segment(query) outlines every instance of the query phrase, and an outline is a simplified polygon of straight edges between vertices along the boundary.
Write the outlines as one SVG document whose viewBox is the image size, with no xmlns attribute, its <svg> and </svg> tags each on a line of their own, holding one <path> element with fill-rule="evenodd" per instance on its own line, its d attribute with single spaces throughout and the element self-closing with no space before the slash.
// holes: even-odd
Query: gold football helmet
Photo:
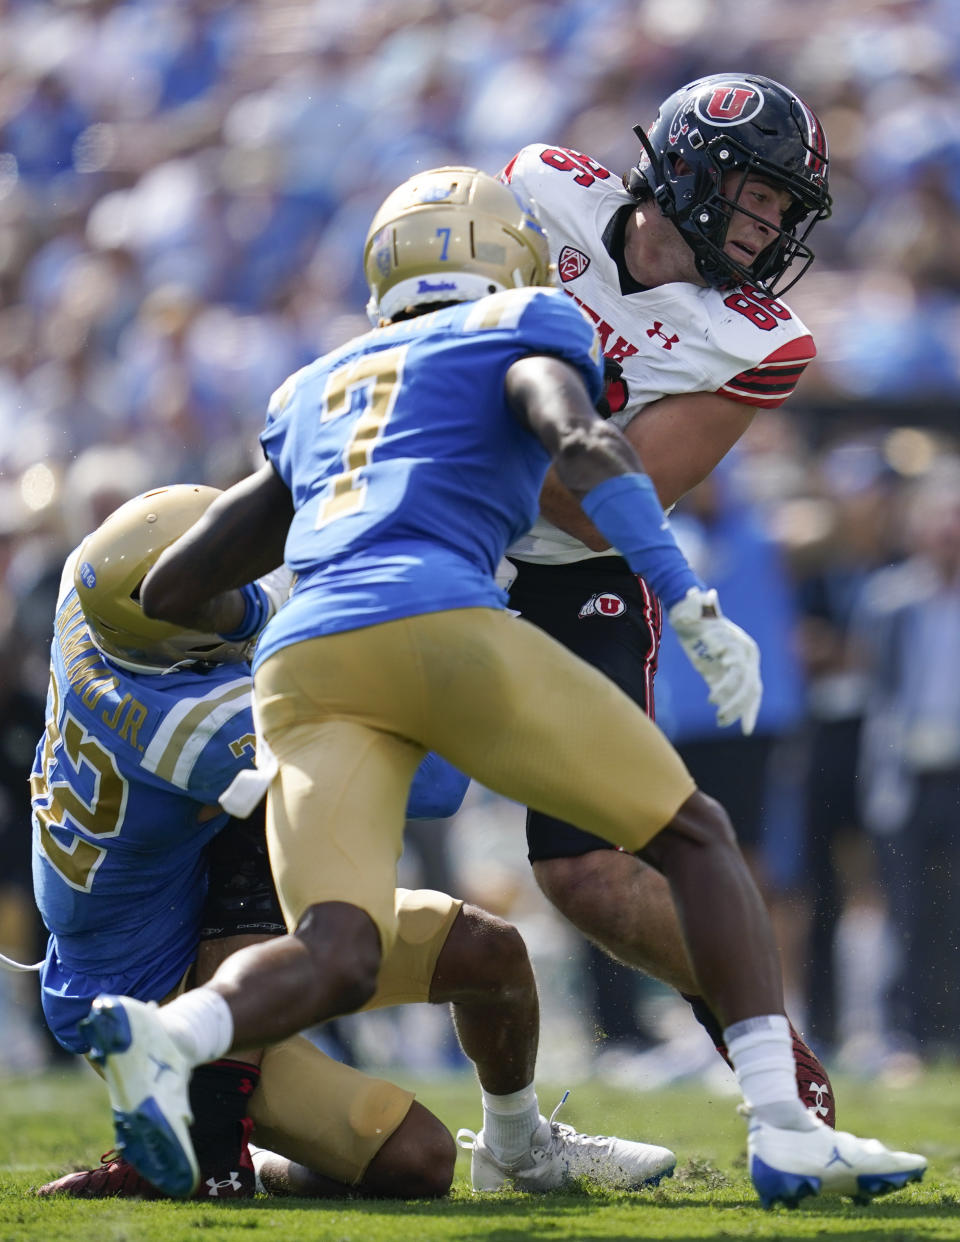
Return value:
<svg viewBox="0 0 960 1242">
<path fill-rule="evenodd" d="M 139 590 L 143 579 L 163 551 L 200 518 L 220 492 L 217 488 L 195 485 L 176 485 L 145 492 L 117 508 L 79 547 L 74 567 L 74 582 L 91 637 L 98 648 L 118 665 L 133 672 L 158 673 L 187 662 L 228 663 L 246 659 L 246 644 L 228 643 L 215 634 L 205 634 L 146 617 L 139 604 Z"/>
<path fill-rule="evenodd" d="M 551 267 L 546 237 L 532 207 L 521 200 L 516 191 L 487 174 L 469 167 L 445 167 L 416 174 L 390 194 L 373 218 L 364 249 L 364 271 L 372 295 L 368 309 L 372 320 L 392 318 L 404 309 L 432 303 L 470 301 L 508 288 L 551 284 Z"/>
</svg>

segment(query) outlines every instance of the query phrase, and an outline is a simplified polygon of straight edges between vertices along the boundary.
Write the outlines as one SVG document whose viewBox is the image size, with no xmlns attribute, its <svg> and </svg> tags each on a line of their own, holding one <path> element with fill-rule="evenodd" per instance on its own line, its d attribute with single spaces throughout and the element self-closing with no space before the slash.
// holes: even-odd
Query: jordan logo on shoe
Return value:
<svg viewBox="0 0 960 1242">
<path fill-rule="evenodd" d="M 157 1068 L 155 1076 L 155 1082 L 159 1080 L 163 1073 L 168 1071 L 172 1072 L 173 1068 L 169 1063 L 161 1060 L 152 1054 L 149 1054 L 151 1060 L 155 1064 Z"/>
<path fill-rule="evenodd" d="M 830 1158 L 823 1167 L 828 1168 L 835 1163 L 841 1163 L 851 1168 L 853 1167 L 852 1163 L 846 1160 L 841 1154 L 838 1147 L 834 1145 L 833 1152 Z"/>
</svg>

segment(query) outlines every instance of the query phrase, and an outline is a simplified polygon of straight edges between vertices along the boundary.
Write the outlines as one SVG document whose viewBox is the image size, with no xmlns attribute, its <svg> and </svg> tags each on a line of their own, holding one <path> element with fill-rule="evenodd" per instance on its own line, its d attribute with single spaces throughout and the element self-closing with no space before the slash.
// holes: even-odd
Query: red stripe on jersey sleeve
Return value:
<svg viewBox="0 0 960 1242">
<path fill-rule="evenodd" d="M 816 348 L 811 336 L 805 335 L 783 345 L 756 366 L 733 377 L 716 390 L 718 394 L 740 403 L 763 409 L 774 409 L 784 403 L 792 393 L 805 367 L 816 355 Z"/>
<path fill-rule="evenodd" d="M 509 184 L 511 180 L 514 167 L 520 154 L 519 151 L 505 166 L 497 175 L 497 179 L 505 184 Z"/>
<path fill-rule="evenodd" d="M 807 334 L 791 341 L 772 353 L 760 363 L 760 367 L 765 367 L 769 365 L 788 362 L 800 362 L 805 364 L 813 360 L 817 352 L 812 336 Z"/>
</svg>

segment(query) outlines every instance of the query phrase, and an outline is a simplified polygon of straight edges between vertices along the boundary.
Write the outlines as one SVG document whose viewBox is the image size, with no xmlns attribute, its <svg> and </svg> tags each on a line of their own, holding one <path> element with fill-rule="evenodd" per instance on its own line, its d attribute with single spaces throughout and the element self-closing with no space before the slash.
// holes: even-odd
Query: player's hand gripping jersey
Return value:
<svg viewBox="0 0 960 1242">
<path fill-rule="evenodd" d="M 538 215 L 545 228 L 560 287 L 573 298 L 596 325 L 604 355 L 623 370 L 606 388 L 612 419 L 622 429 L 642 407 L 668 394 L 715 393 L 757 409 L 775 409 L 790 396 L 805 366 L 815 355 L 815 346 L 807 328 L 788 307 L 751 285 L 724 291 L 679 281 L 644 290 L 631 278 L 622 262 L 623 232 L 637 202 L 614 173 L 576 151 L 535 144 L 522 149 L 500 176 L 537 204 Z M 591 553 L 581 542 L 540 518 L 531 532 L 510 548 L 522 560 L 562 563 L 610 553 Z"/>
<path fill-rule="evenodd" d="M 580 370 L 593 400 L 601 395 L 602 367 L 597 336 L 589 321 L 557 290 L 522 287 L 374 330 L 296 373 L 273 396 L 262 441 L 268 457 L 291 492 L 296 512 L 286 544 L 285 562 L 298 574 L 293 597 L 264 630 L 256 654 L 257 665 L 281 647 L 325 633 L 351 629 L 410 615 L 467 607 L 505 607 L 505 595 L 493 579 L 505 547 L 529 529 L 536 516 L 539 493 L 551 458 L 534 435 L 523 427 L 505 401 L 504 378 L 510 366 L 525 355 L 559 355 Z"/>
</svg>

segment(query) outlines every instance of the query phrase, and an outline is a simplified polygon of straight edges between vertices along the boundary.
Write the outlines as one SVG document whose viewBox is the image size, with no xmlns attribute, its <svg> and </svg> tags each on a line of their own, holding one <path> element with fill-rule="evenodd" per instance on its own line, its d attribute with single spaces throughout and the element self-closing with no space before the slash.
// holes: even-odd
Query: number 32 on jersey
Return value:
<svg viewBox="0 0 960 1242">
<path fill-rule="evenodd" d="M 31 776 L 31 790 L 43 851 L 49 861 L 72 888 L 89 893 L 95 874 L 107 851 L 72 829 L 79 829 L 93 838 L 115 837 L 121 832 L 127 803 L 127 782 L 118 770 L 112 755 L 69 712 L 65 712 L 60 726 L 60 691 L 55 677 L 51 679 L 53 698 L 41 757 L 42 771 Z M 84 765 L 94 778 L 89 802 L 77 795 L 69 782 L 50 779 L 57 762 L 69 765 L 77 775 Z M 51 829 L 74 833 L 68 845 L 61 844 Z"/>
</svg>

